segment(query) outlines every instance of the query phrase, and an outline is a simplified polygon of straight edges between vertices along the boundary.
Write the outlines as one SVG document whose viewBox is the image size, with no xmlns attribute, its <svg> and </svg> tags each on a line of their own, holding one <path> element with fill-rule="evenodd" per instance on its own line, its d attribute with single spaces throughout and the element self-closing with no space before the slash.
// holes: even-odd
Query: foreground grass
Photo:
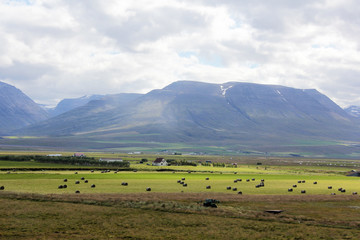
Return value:
<svg viewBox="0 0 360 240">
<path fill-rule="evenodd" d="M 250 196 L 234 197 L 234 195 L 224 194 L 161 194 L 157 193 L 139 194 L 128 194 L 52 195 L 20 194 L 0 192 L 0 239 L 153 239 L 358 239 L 360 232 L 360 200 L 358 196 L 336 196 L 332 198 L 328 196 Z M 202 207 L 199 201 L 209 197 L 219 199 L 221 202 L 216 210 Z M 282 214 L 276 215 L 268 214 L 263 211 L 274 208 L 284 210 Z"/>
</svg>

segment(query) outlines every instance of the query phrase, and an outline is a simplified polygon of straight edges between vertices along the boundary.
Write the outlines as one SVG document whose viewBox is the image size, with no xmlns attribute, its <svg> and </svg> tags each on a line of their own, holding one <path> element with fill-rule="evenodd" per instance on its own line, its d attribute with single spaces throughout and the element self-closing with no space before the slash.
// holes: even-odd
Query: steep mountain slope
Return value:
<svg viewBox="0 0 360 240">
<path fill-rule="evenodd" d="M 328 98 L 315 90 L 305 90 L 279 86 L 232 82 L 223 84 L 214 84 L 186 81 L 178 81 L 160 90 L 153 90 L 147 94 L 115 102 L 108 101 L 94 101 L 74 111 L 68 112 L 45 122 L 24 129 L 23 134 L 96 136 L 100 138 L 105 136 L 119 139 L 126 135 L 136 139 L 141 139 L 147 141 L 185 141 L 196 142 L 203 141 L 222 142 L 230 141 L 237 143 L 244 141 L 252 141 L 256 143 L 267 141 L 287 141 L 291 139 L 311 138 L 328 139 L 359 139 L 360 129 L 345 112 Z"/>
<path fill-rule="evenodd" d="M 85 131 L 91 131 L 100 128 L 102 128 L 107 121 L 113 118 L 113 115 L 125 108 L 127 103 L 141 96 L 141 94 L 130 94 L 125 93 L 121 94 L 107 95 L 100 99 L 91 101 L 83 106 L 76 108 L 37 124 L 32 125 L 24 130 L 19 131 L 26 134 L 38 135 L 38 134 L 42 135 L 61 136 L 74 134 Z"/>
<path fill-rule="evenodd" d="M 0 82 L 0 133 L 3 134 L 8 132 L 13 129 L 19 128 L 44 120 L 48 118 L 47 113 L 32 100 L 18 89 L 6 83 Z"/>
<path fill-rule="evenodd" d="M 104 97 L 104 95 L 91 95 L 89 96 L 85 96 L 78 98 L 68 99 L 64 99 L 59 102 L 55 108 L 49 109 L 46 111 L 49 113 L 50 117 L 53 117 L 61 114 L 81 106 L 83 106 L 90 102 L 90 101 L 97 100 L 98 100 Z"/>
</svg>

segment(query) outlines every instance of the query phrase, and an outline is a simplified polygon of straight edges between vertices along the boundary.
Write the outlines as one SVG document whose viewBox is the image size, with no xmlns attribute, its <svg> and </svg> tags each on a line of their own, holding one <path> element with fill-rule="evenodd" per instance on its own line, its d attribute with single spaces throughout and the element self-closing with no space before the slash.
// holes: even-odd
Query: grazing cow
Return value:
<svg viewBox="0 0 360 240">
<path fill-rule="evenodd" d="M 301 193 L 304 194 L 306 193 L 306 190 L 301 190 Z"/>
<path fill-rule="evenodd" d="M 237 183 L 238 180 L 234 180 L 234 183 Z"/>
<path fill-rule="evenodd" d="M 93 171 L 95 170 L 91 170 L 91 173 L 95 172 Z"/>
<path fill-rule="evenodd" d="M 66 183 L 64 186 L 63 184 L 63 188 L 67 188 L 67 187 Z"/>
<path fill-rule="evenodd" d="M 78 190 L 76 190 L 75 193 L 78 194 L 81 192 Z"/>
<path fill-rule="evenodd" d="M 80 181 L 76 181 L 75 184 L 80 184 Z"/>
<path fill-rule="evenodd" d="M 255 178 L 250 179 L 253 181 L 255 181 Z"/>
<path fill-rule="evenodd" d="M 206 186 L 206 189 L 211 189 L 211 186 Z"/>
<path fill-rule="evenodd" d="M 294 189 L 290 188 L 289 187 L 288 192 L 293 192 L 293 190 Z"/>
<path fill-rule="evenodd" d="M 344 189 L 342 188 L 338 188 L 338 191 L 342 191 Z"/>
<path fill-rule="evenodd" d="M 261 182 L 264 182 L 266 180 L 262 179 L 261 178 Z"/>
<path fill-rule="evenodd" d="M 225 189 L 230 190 L 231 190 L 231 187 L 229 186 Z"/>
<path fill-rule="evenodd" d="M 357 195 L 357 192 L 353 192 L 352 195 Z"/>
<path fill-rule="evenodd" d="M 234 188 L 231 190 L 236 191 L 237 191 L 237 188 Z"/>
<path fill-rule="evenodd" d="M 151 188 L 149 187 L 145 189 L 147 190 L 145 191 L 151 191 Z"/>
<path fill-rule="evenodd" d="M 331 193 L 331 195 L 336 195 L 336 193 Z"/>
<path fill-rule="evenodd" d="M 69 180 L 65 179 L 62 181 L 66 182 Z"/>
<path fill-rule="evenodd" d="M 237 181 L 241 182 L 243 180 L 241 179 L 237 179 Z"/>
<path fill-rule="evenodd" d="M 209 180 L 208 176 L 205 180 Z"/>
<path fill-rule="evenodd" d="M 296 186 L 298 185 L 293 185 L 294 188 L 298 187 Z"/>
<path fill-rule="evenodd" d="M 298 182 L 299 183 L 301 183 L 300 179 Z"/>
<path fill-rule="evenodd" d="M 181 183 L 181 180 L 177 180 L 177 183 Z"/>
<path fill-rule="evenodd" d="M 187 187 L 187 184 L 185 183 L 184 182 L 183 187 Z"/>
<path fill-rule="evenodd" d="M 317 184 L 317 181 L 316 181 L 314 182 L 313 183 L 313 184 Z"/>
<path fill-rule="evenodd" d="M 328 186 L 328 189 L 332 189 L 332 186 Z"/>
<path fill-rule="evenodd" d="M 63 185 L 59 185 L 58 188 L 58 189 L 62 189 L 63 187 Z"/>
<path fill-rule="evenodd" d="M 344 189 L 342 189 L 341 192 L 344 193 L 347 191 Z"/>
<path fill-rule="evenodd" d="M 83 181 L 86 183 L 88 183 L 88 180 Z"/>
<path fill-rule="evenodd" d="M 81 180 L 85 180 L 85 178 L 83 177 L 81 177 Z"/>
<path fill-rule="evenodd" d="M 246 182 L 250 182 L 250 179 L 246 179 Z"/>
<path fill-rule="evenodd" d="M 128 183 L 126 182 L 122 182 L 121 185 L 126 186 L 128 186 Z"/>
<path fill-rule="evenodd" d="M 305 180 L 302 180 L 302 183 L 305 183 Z"/>
<path fill-rule="evenodd" d="M 4 186 L 0 186 L 0 190 L 4 190 L 6 188 Z"/>
<path fill-rule="evenodd" d="M 185 180 L 185 178 L 180 179 L 183 180 Z"/>
<path fill-rule="evenodd" d="M 93 184 L 92 183 L 91 188 L 95 188 L 96 186 L 97 185 Z"/>
<path fill-rule="evenodd" d="M 241 195 L 242 195 L 242 191 L 239 191 L 238 194 Z"/>
<path fill-rule="evenodd" d="M 78 174 L 78 172 L 73 173 L 76 174 Z"/>
</svg>

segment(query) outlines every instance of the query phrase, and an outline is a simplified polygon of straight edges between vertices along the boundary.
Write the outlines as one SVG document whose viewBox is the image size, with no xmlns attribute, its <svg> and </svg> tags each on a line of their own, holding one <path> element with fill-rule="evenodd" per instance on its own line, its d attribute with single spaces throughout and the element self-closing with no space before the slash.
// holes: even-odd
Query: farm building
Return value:
<svg viewBox="0 0 360 240">
<path fill-rule="evenodd" d="M 151 164 L 154 166 L 167 166 L 168 164 L 164 158 L 158 158 Z"/>
<path fill-rule="evenodd" d="M 123 162 L 123 159 L 114 159 L 104 158 L 100 158 L 99 161 L 108 162 Z"/>
<path fill-rule="evenodd" d="M 74 152 L 73 157 L 86 157 L 84 153 L 75 153 Z"/>
<path fill-rule="evenodd" d="M 46 156 L 51 157 L 59 157 L 63 155 L 61 154 L 49 154 Z"/>
</svg>

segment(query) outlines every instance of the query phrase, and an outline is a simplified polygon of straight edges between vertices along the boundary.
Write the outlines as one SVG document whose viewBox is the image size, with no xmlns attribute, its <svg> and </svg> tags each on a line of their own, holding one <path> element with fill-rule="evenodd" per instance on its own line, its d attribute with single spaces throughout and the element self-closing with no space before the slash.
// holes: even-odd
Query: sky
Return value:
<svg viewBox="0 0 360 240">
<path fill-rule="evenodd" d="M 316 89 L 329 97 L 342 107 L 360 104 L 360 3 L 356 0 L 189 0 L 133 0 L 129 1 L 111 0 L 88 0 L 84 1 L 64 0 L 0 0 L 0 80 L 17 87 L 38 103 L 54 106 L 62 99 L 94 94 L 111 94 L 128 92 L 139 93 L 146 93 L 154 89 L 162 88 L 175 81 L 186 80 L 214 83 L 223 83 L 232 81 L 282 85 L 302 89 Z"/>
</svg>

